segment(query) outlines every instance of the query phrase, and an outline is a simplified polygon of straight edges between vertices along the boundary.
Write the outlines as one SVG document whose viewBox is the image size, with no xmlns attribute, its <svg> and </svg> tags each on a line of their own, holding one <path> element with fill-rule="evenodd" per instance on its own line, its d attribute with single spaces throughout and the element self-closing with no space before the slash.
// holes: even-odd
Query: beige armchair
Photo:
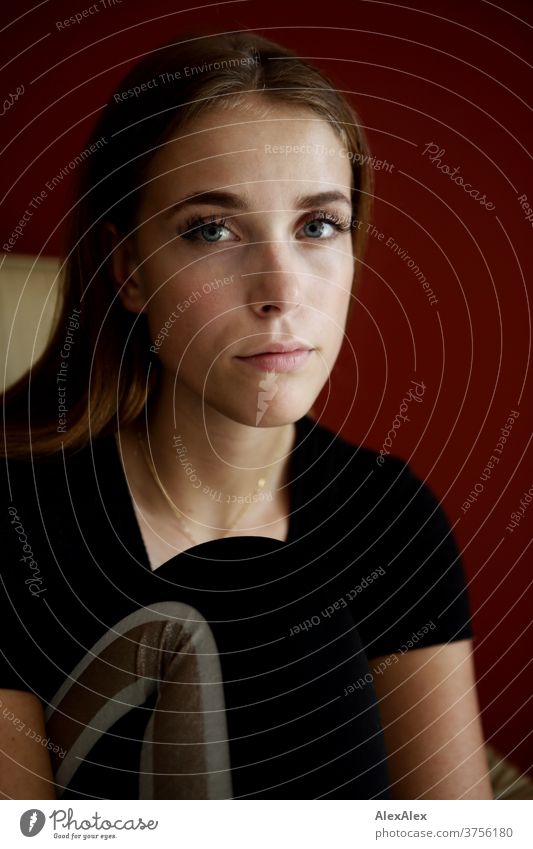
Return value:
<svg viewBox="0 0 533 849">
<path fill-rule="evenodd" d="M 58 292 L 58 283 L 57 274 L 60 262 L 54 258 L 2 253 L 0 257 L 0 381 L 2 391 L 18 379 L 38 357 L 42 351 L 49 336 Z"/>
</svg>

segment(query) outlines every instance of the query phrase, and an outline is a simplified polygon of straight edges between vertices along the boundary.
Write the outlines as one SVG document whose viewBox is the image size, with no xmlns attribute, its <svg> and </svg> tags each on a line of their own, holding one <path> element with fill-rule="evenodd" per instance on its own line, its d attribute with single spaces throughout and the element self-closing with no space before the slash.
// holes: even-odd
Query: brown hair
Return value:
<svg viewBox="0 0 533 849">
<path fill-rule="evenodd" d="M 165 139 L 208 107 L 222 103 L 233 105 L 245 93 L 258 92 L 261 98 L 304 106 L 330 122 L 349 154 L 353 173 L 353 218 L 359 222 L 368 222 L 372 185 L 366 141 L 354 110 L 323 73 L 298 58 L 292 51 L 251 32 L 232 34 L 194 35 L 152 51 L 127 74 L 101 115 L 87 146 L 93 151 L 80 165 L 77 192 L 66 242 L 64 273 L 51 337 L 39 361 L 4 394 L 5 410 L 3 456 L 26 457 L 82 448 L 92 438 L 117 431 L 116 417 L 124 426 L 136 419 L 156 386 L 161 369 L 157 358 L 151 359 L 146 315 L 132 315 L 121 303 L 109 269 L 104 224 L 111 221 L 122 236 L 131 232 L 148 165 Z M 65 372 L 64 407 L 68 407 L 68 426 L 59 419 L 58 373 Z M 366 227 L 360 226 L 352 229 L 354 255 L 359 260 L 363 254 Z M 69 338 L 68 360 L 61 359 Z"/>
</svg>

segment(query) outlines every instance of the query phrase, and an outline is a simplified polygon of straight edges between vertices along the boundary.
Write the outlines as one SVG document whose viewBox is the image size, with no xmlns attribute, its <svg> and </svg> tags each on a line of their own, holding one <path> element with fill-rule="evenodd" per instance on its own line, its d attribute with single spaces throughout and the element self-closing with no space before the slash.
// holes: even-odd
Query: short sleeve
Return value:
<svg viewBox="0 0 533 849">
<path fill-rule="evenodd" d="M 352 610 L 368 658 L 380 655 L 400 652 L 435 644 L 474 638 L 464 569 L 454 535 L 443 509 L 430 487 L 422 482 L 403 461 L 390 456 L 375 472 L 375 505 L 372 511 L 374 570 L 367 578 L 365 590 L 355 595 Z"/>
<path fill-rule="evenodd" d="M 22 625 L 18 615 L 20 611 L 7 587 L 3 576 L 0 576 L 0 604 L 2 624 L 0 631 L 0 689 L 9 689 L 31 691 L 31 686 L 25 677 L 23 668 L 24 662 L 16 648 L 21 645 Z"/>
</svg>

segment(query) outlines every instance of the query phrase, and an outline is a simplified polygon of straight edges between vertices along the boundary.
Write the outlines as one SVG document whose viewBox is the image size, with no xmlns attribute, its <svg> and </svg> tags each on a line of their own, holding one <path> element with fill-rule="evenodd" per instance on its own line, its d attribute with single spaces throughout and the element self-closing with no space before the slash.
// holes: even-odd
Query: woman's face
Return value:
<svg viewBox="0 0 533 849">
<path fill-rule="evenodd" d="M 132 280 L 121 295 L 126 308 L 147 313 L 151 339 L 163 367 L 165 379 L 180 384 L 223 415 L 246 425 L 277 426 L 292 422 L 307 413 L 330 374 L 342 344 L 354 270 L 351 226 L 351 166 L 333 127 L 313 112 L 286 105 L 272 105 L 265 120 L 259 120 L 256 106 L 264 112 L 264 100 L 231 109 L 213 108 L 200 115 L 181 135 L 162 147 L 152 162 L 138 212 L 139 226 L 130 239 Z M 270 352 L 275 344 L 302 349 L 298 354 L 245 359 L 259 349 Z"/>
</svg>

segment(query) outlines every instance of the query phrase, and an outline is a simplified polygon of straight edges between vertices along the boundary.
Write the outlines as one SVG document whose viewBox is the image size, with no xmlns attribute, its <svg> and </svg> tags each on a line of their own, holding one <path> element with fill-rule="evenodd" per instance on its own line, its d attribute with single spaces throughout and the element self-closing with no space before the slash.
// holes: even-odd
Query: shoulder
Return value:
<svg viewBox="0 0 533 849">
<path fill-rule="evenodd" d="M 35 456 L 25 459 L 9 457 L 0 459 L 0 527 L 3 532 L 3 538 L 8 546 L 15 527 L 23 527 L 25 532 L 34 529 L 40 534 L 45 515 L 50 523 L 54 513 L 60 522 L 61 507 L 70 503 L 73 489 L 82 490 L 88 486 L 91 470 L 97 467 L 104 472 L 107 468 L 111 448 L 116 447 L 113 437 L 102 437 L 70 453 L 59 452 L 46 456 Z"/>
<path fill-rule="evenodd" d="M 395 455 L 387 455 L 347 439 L 325 426 L 306 416 L 299 424 L 301 429 L 302 441 L 307 460 L 312 459 L 323 469 L 336 474 L 340 483 L 352 489 L 354 485 L 364 486 L 367 498 L 370 494 L 387 505 L 391 499 L 408 499 L 407 504 L 415 500 L 417 504 L 436 507 L 438 501 L 430 485 L 416 474 L 408 462 Z"/>
<path fill-rule="evenodd" d="M 409 463 L 394 455 L 384 455 L 338 436 L 329 429 L 310 420 L 306 425 L 309 438 L 313 440 L 306 459 L 322 457 L 320 483 L 323 493 L 320 503 L 320 516 L 336 513 L 335 533 L 343 543 L 335 562 L 340 562 L 340 554 L 350 563 L 343 581 L 352 581 L 349 597 L 353 600 L 352 611 L 369 657 L 400 650 L 402 646 L 418 647 L 472 636 L 464 570 L 451 523 L 431 486 L 414 472 Z"/>
<path fill-rule="evenodd" d="M 10 456 L 0 458 L 0 480 L 3 495 L 10 490 L 10 486 L 20 480 L 53 478 L 63 469 L 67 466 L 80 469 L 91 463 L 93 457 L 98 457 L 109 454 L 109 451 L 116 447 L 116 442 L 113 434 L 106 434 L 85 442 L 81 447 L 67 451 L 60 450 L 48 455 L 34 454 L 23 458 Z"/>
<path fill-rule="evenodd" d="M 379 455 L 374 451 L 359 444 L 349 441 L 329 427 L 322 424 L 308 416 L 305 416 L 297 422 L 299 433 L 299 443 L 307 459 L 311 459 L 317 464 L 324 465 L 341 470 L 348 465 L 353 469 L 369 472 L 379 468 L 377 461 Z"/>
</svg>

